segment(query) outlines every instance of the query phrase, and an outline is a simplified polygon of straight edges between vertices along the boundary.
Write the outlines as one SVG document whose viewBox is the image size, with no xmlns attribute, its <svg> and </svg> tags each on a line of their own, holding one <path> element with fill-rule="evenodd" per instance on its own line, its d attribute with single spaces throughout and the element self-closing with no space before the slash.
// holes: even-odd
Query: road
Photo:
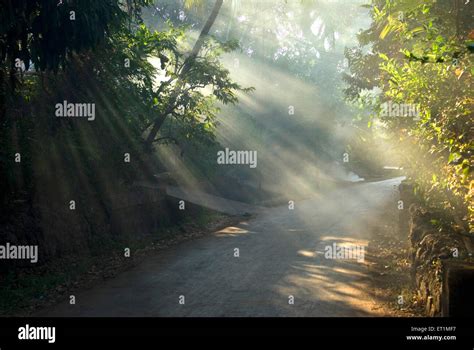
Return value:
<svg viewBox="0 0 474 350">
<path fill-rule="evenodd" d="M 359 262 L 355 260 L 327 259 L 324 254 L 326 247 L 335 243 L 367 246 L 370 236 L 370 228 L 384 221 L 386 204 L 392 205 L 396 211 L 396 200 L 393 194 L 394 186 L 400 182 L 400 178 L 373 183 L 360 183 L 296 203 L 293 211 L 286 206 L 268 209 L 234 227 L 228 227 L 205 237 L 177 245 L 150 258 L 145 262 L 92 289 L 76 294 L 76 306 L 66 302 L 40 312 L 37 316 L 287 316 L 385 316 L 384 309 L 372 295 L 366 262 Z M 184 296 L 184 304 L 180 304 L 180 296 Z M 234 255 L 238 247 L 239 257 Z"/>
</svg>

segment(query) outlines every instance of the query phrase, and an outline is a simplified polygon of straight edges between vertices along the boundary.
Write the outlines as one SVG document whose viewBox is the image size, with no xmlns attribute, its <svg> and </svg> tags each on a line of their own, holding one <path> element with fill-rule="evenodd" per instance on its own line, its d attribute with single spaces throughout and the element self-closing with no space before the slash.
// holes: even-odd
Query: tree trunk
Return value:
<svg viewBox="0 0 474 350">
<path fill-rule="evenodd" d="M 217 17 L 223 4 L 223 0 L 216 0 L 213 10 L 201 32 L 191 52 L 184 62 L 182 69 L 179 75 L 182 77 L 188 72 L 199 53 L 209 32 Z M 145 141 L 145 147 L 151 150 L 153 142 L 156 136 L 167 117 L 173 110 L 177 98 L 181 91 L 182 86 L 182 82 L 179 77 L 176 86 L 171 95 L 172 96 L 164 113 L 158 116 L 153 123 L 153 126 Z"/>
</svg>

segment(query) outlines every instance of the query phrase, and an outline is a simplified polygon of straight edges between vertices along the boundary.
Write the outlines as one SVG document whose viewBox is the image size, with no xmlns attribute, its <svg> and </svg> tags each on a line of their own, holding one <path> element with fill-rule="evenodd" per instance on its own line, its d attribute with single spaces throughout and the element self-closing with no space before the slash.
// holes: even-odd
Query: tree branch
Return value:
<svg viewBox="0 0 474 350">
<path fill-rule="evenodd" d="M 183 66 L 178 78 L 178 82 L 175 87 L 164 113 L 156 118 L 154 122 L 153 127 L 147 137 L 145 143 L 145 148 L 151 151 L 151 146 L 156 136 L 167 117 L 173 110 L 175 102 L 184 84 L 184 77 L 192 66 L 192 64 L 198 55 L 203 45 L 206 38 L 209 34 L 210 30 L 216 19 L 223 4 L 223 0 L 216 0 L 213 10 L 201 32 L 190 54 L 183 63 Z"/>
</svg>

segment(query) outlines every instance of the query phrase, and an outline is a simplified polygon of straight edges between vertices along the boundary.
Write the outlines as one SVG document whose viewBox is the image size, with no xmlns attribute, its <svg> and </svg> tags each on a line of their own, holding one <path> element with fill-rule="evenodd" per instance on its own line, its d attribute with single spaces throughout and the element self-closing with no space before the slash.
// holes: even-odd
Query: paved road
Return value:
<svg viewBox="0 0 474 350">
<path fill-rule="evenodd" d="M 314 316 L 384 316 L 383 308 L 371 296 L 367 275 L 367 265 L 353 260 L 327 260 L 324 255 L 325 248 L 333 243 L 344 244 L 367 245 L 371 226 L 384 219 L 385 214 L 381 209 L 388 203 L 396 205 L 392 187 L 401 180 L 395 179 L 375 183 L 361 183 L 301 202 L 295 202 L 295 210 L 289 210 L 287 206 L 265 210 L 256 217 L 233 227 L 229 227 L 204 238 L 184 243 L 150 258 L 144 263 L 92 289 L 76 295 L 76 305 L 61 304 L 42 312 L 37 316 Z M 182 294 L 185 298 L 185 305 L 179 304 L 179 298 Z M 239 249 L 240 257 L 234 257 L 235 248 Z M 294 296 L 294 304 L 289 304 L 290 296 Z"/>
</svg>

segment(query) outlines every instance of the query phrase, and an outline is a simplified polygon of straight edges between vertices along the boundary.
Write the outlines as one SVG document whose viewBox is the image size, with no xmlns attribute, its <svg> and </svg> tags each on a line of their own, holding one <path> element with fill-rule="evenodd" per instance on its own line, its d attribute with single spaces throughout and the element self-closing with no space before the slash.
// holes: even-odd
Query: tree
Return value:
<svg viewBox="0 0 474 350">
<path fill-rule="evenodd" d="M 393 135 L 394 142 L 402 146 L 405 160 L 404 168 L 409 169 L 409 174 L 416 183 L 417 192 L 427 205 L 448 211 L 453 219 L 452 226 L 462 231 L 474 230 L 474 209 L 472 205 L 474 184 L 472 172 L 474 144 L 472 117 L 473 57 L 469 47 L 471 28 L 472 3 L 455 0 L 441 3 L 416 0 L 408 2 L 400 0 L 387 2 L 380 0 L 374 0 L 371 5 L 373 25 L 359 36 L 360 46 L 347 52 L 351 67 L 351 75 L 345 75 L 349 86 L 346 91 L 349 99 L 363 101 L 371 111 L 368 122 L 376 120 Z M 383 104 L 390 103 L 418 106 L 418 119 L 383 114 Z M 380 94 L 367 93 L 376 86 Z M 457 10 L 452 12 L 453 5 Z"/>
<path fill-rule="evenodd" d="M 209 35 L 210 30 L 216 19 L 223 4 L 223 0 L 217 0 L 212 11 L 195 44 L 190 54 L 184 62 L 178 75 L 177 81 L 175 87 L 172 92 L 167 104 L 161 114 L 154 120 L 153 125 L 146 139 L 145 145 L 149 150 L 157 135 L 168 115 L 176 109 L 176 103 L 179 95 L 183 93 L 183 90 L 186 84 L 186 76 L 191 68 L 196 62 L 198 55 L 204 44 L 206 39 Z"/>
<path fill-rule="evenodd" d="M 128 12 L 136 12 L 142 6 L 148 4 L 150 0 L 135 0 L 127 2 L 128 6 L 124 7 L 121 1 L 115 0 L 106 0 L 98 2 L 91 0 L 74 1 L 40 0 L 18 0 L 0 2 L 0 63 L 4 69 L 8 69 L 13 77 L 18 70 L 17 59 L 21 60 L 27 71 L 32 63 L 37 71 L 56 70 L 60 67 L 64 67 L 68 58 L 75 52 L 86 50 L 96 47 L 110 33 L 118 30 L 124 25 L 128 18 Z"/>
</svg>

